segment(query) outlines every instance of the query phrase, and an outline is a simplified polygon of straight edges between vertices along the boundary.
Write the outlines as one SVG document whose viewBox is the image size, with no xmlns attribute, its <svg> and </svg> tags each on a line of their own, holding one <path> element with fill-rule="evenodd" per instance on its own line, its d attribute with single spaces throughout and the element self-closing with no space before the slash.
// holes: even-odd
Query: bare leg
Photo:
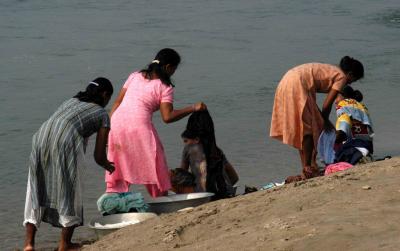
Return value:
<svg viewBox="0 0 400 251">
<path fill-rule="evenodd" d="M 316 152 L 314 146 L 313 136 L 311 135 L 304 135 L 303 138 L 303 150 L 299 152 L 303 153 L 302 154 L 301 158 L 303 163 L 303 175 L 307 178 L 311 178 L 317 176 L 318 176 L 318 168 L 316 162 Z"/>
<path fill-rule="evenodd" d="M 303 150 L 299 150 L 300 160 L 301 158 L 301 164 L 303 168 L 305 164 L 304 157 L 304 151 Z"/>
<path fill-rule="evenodd" d="M 317 152 L 315 148 L 313 149 L 312 158 L 311 165 L 315 174 L 317 175 L 315 176 L 319 176 L 321 175 L 320 172 L 319 167 L 317 163 Z"/>
<path fill-rule="evenodd" d="M 303 138 L 303 149 L 299 151 L 302 167 L 302 175 L 290 176 L 286 178 L 285 183 L 291 183 L 318 176 L 318 168 L 316 162 L 316 152 L 314 146 L 313 136 L 311 135 L 304 135 Z"/>
<path fill-rule="evenodd" d="M 314 150 L 314 146 L 313 139 L 312 135 L 304 135 L 303 138 L 303 166 L 311 166 L 313 152 Z"/>
<path fill-rule="evenodd" d="M 34 250 L 35 235 L 37 231 L 37 229 L 35 225 L 30 223 L 27 223 L 26 226 L 26 236 L 24 248 L 24 251 L 29 251 Z"/>
<path fill-rule="evenodd" d="M 64 227 L 62 228 L 61 237 L 59 245 L 58 251 L 77 250 L 81 249 L 79 244 L 75 244 L 71 242 L 73 233 L 76 226 L 72 226 L 70 227 Z"/>
</svg>

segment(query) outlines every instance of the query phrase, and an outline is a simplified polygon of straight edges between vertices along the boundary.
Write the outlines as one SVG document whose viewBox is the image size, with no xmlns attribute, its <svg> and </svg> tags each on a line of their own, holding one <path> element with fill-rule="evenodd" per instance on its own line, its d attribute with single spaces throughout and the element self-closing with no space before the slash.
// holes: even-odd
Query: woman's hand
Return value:
<svg viewBox="0 0 400 251">
<path fill-rule="evenodd" d="M 330 131 L 335 130 L 335 126 L 333 125 L 329 119 L 325 119 L 327 120 L 324 120 L 324 130 L 326 131 Z"/>
<path fill-rule="evenodd" d="M 109 174 L 112 174 L 115 170 L 115 168 L 114 163 L 107 160 L 105 165 L 103 165 L 103 168 L 109 172 Z"/>
<path fill-rule="evenodd" d="M 336 98 L 339 93 L 337 90 L 331 89 L 328 94 L 324 101 L 322 109 L 321 114 L 324 120 L 324 129 L 327 131 L 335 130 L 335 129 L 334 125 L 330 122 L 329 117 L 332 107 L 332 105 Z"/>
<path fill-rule="evenodd" d="M 161 116 L 164 122 L 167 123 L 171 123 L 181 119 L 186 116 L 196 111 L 206 110 L 208 108 L 207 107 L 203 102 L 199 102 L 187 107 L 180 109 L 175 110 L 172 103 L 166 102 L 162 102 L 160 105 L 160 110 Z"/>
<path fill-rule="evenodd" d="M 200 111 L 207 110 L 207 108 L 206 104 L 202 102 L 197 102 L 199 103 L 195 103 L 193 107 L 194 107 L 194 112 Z"/>
<path fill-rule="evenodd" d="M 110 174 L 115 171 L 114 163 L 109 161 L 107 158 L 107 153 L 106 149 L 109 130 L 111 129 L 102 127 L 103 128 L 100 128 L 97 134 L 95 147 L 94 156 L 96 163 L 101 166 L 106 170 L 110 172 Z"/>
</svg>

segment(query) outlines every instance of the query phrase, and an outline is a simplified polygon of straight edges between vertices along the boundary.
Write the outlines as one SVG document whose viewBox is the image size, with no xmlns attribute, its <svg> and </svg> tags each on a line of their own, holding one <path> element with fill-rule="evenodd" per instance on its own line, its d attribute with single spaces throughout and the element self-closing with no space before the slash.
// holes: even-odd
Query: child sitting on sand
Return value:
<svg viewBox="0 0 400 251">
<path fill-rule="evenodd" d="M 336 127 L 336 131 L 328 131 L 324 130 L 321 134 L 318 144 L 318 154 L 325 165 L 325 175 L 350 168 L 357 163 L 364 163 L 372 161 L 372 155 L 373 149 L 372 138 L 373 134 L 372 125 L 367 108 L 362 102 L 363 96 L 361 92 L 349 86 L 345 86 L 338 97 L 336 103 L 336 110 L 337 116 Z"/>
<path fill-rule="evenodd" d="M 335 162 L 344 161 L 355 165 L 362 157 L 369 156 L 373 153 L 373 134 L 372 124 L 368 110 L 362 102 L 363 96 L 361 92 L 357 90 L 353 90 L 351 86 L 346 86 L 342 91 L 336 106 L 337 119 L 336 126 L 335 155 Z"/>
<path fill-rule="evenodd" d="M 363 96 L 361 92 L 357 90 L 353 90 L 353 88 L 349 86 L 346 86 L 341 93 L 340 101 L 336 105 L 337 120 L 336 124 L 337 140 L 338 143 L 348 141 L 352 139 L 361 139 L 370 142 L 372 145 L 373 138 L 373 134 L 372 123 L 369 114 L 368 110 L 362 102 Z"/>
<path fill-rule="evenodd" d="M 215 199 L 225 198 L 234 196 L 234 190 L 233 186 L 238 180 L 238 176 L 235 170 L 227 160 L 221 149 L 217 147 L 215 137 L 213 122 L 211 117 L 207 110 L 203 111 L 193 113 L 189 118 L 187 128 L 181 135 L 185 145 L 183 152 L 181 165 L 180 169 L 188 171 L 195 177 L 194 181 L 195 182 L 188 186 L 193 186 L 193 191 L 198 192 L 211 192 L 215 194 Z M 178 180 L 172 180 L 173 187 L 178 184 Z"/>
</svg>

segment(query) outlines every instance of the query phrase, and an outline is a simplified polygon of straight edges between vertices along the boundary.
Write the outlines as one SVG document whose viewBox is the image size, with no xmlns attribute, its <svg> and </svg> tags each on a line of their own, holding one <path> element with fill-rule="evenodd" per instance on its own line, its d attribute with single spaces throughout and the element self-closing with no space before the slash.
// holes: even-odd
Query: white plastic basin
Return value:
<svg viewBox="0 0 400 251">
<path fill-rule="evenodd" d="M 120 213 L 122 214 L 117 214 L 99 217 L 91 220 L 88 225 L 89 228 L 93 229 L 97 237 L 100 238 L 105 235 L 115 231 L 126 226 L 136 224 L 157 216 L 156 214 L 152 213 Z"/>
<path fill-rule="evenodd" d="M 177 194 L 165 196 L 150 199 L 150 200 L 146 202 L 150 205 L 150 211 L 158 214 L 165 213 L 175 212 L 181 209 L 189 207 L 195 207 L 205 203 L 209 202 L 214 194 L 212 193 L 203 192 L 199 193 Z"/>
</svg>

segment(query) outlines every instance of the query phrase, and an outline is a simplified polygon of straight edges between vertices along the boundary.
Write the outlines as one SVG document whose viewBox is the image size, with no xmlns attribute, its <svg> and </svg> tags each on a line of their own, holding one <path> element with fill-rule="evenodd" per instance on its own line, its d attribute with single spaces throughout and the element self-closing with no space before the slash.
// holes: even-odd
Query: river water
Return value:
<svg viewBox="0 0 400 251">
<path fill-rule="evenodd" d="M 377 156 L 400 154 L 399 113 L 400 53 L 400 4 L 399 0 L 377 1 L 315 1 L 311 0 L 249 1 L 214 1 L 200 0 L 154 1 L 58 0 L 50 1 L 2 0 L 0 4 L 0 83 L 1 87 L 0 102 L 0 224 L 0 250 L 7 250 L 22 247 L 24 232 L 22 225 L 27 173 L 27 162 L 30 151 L 32 135 L 62 102 L 84 88 L 87 82 L 98 76 L 104 76 L 110 79 L 118 91 L 131 71 L 140 69 L 150 62 L 158 50 L 164 47 L 173 47 L 181 54 L 183 61 L 175 76 L 175 107 L 181 107 L 201 100 L 207 104 L 214 119 L 218 144 L 240 174 L 240 191 L 245 184 L 259 186 L 271 181 L 282 181 L 286 176 L 300 172 L 298 156 L 295 150 L 268 137 L 270 119 L 275 88 L 283 74 L 290 68 L 298 64 L 314 61 L 337 64 L 342 56 L 350 55 L 363 62 L 366 72 L 364 79 L 352 85 L 363 92 L 375 126 L 375 147 Z M 182 144 L 179 136 L 185 125 L 186 119 L 169 125 L 163 124 L 158 113 L 153 119 L 164 145 L 170 167 L 177 167 L 181 157 Z M 89 165 L 85 182 L 85 215 L 87 220 L 98 215 L 95 203 L 104 190 L 103 170 L 94 164 L 90 150 L 87 158 Z M 55 247 L 59 232 L 43 223 L 38 233 L 37 247 Z M 94 236 L 85 226 L 75 233 L 75 239 L 90 239 Z"/>
</svg>

